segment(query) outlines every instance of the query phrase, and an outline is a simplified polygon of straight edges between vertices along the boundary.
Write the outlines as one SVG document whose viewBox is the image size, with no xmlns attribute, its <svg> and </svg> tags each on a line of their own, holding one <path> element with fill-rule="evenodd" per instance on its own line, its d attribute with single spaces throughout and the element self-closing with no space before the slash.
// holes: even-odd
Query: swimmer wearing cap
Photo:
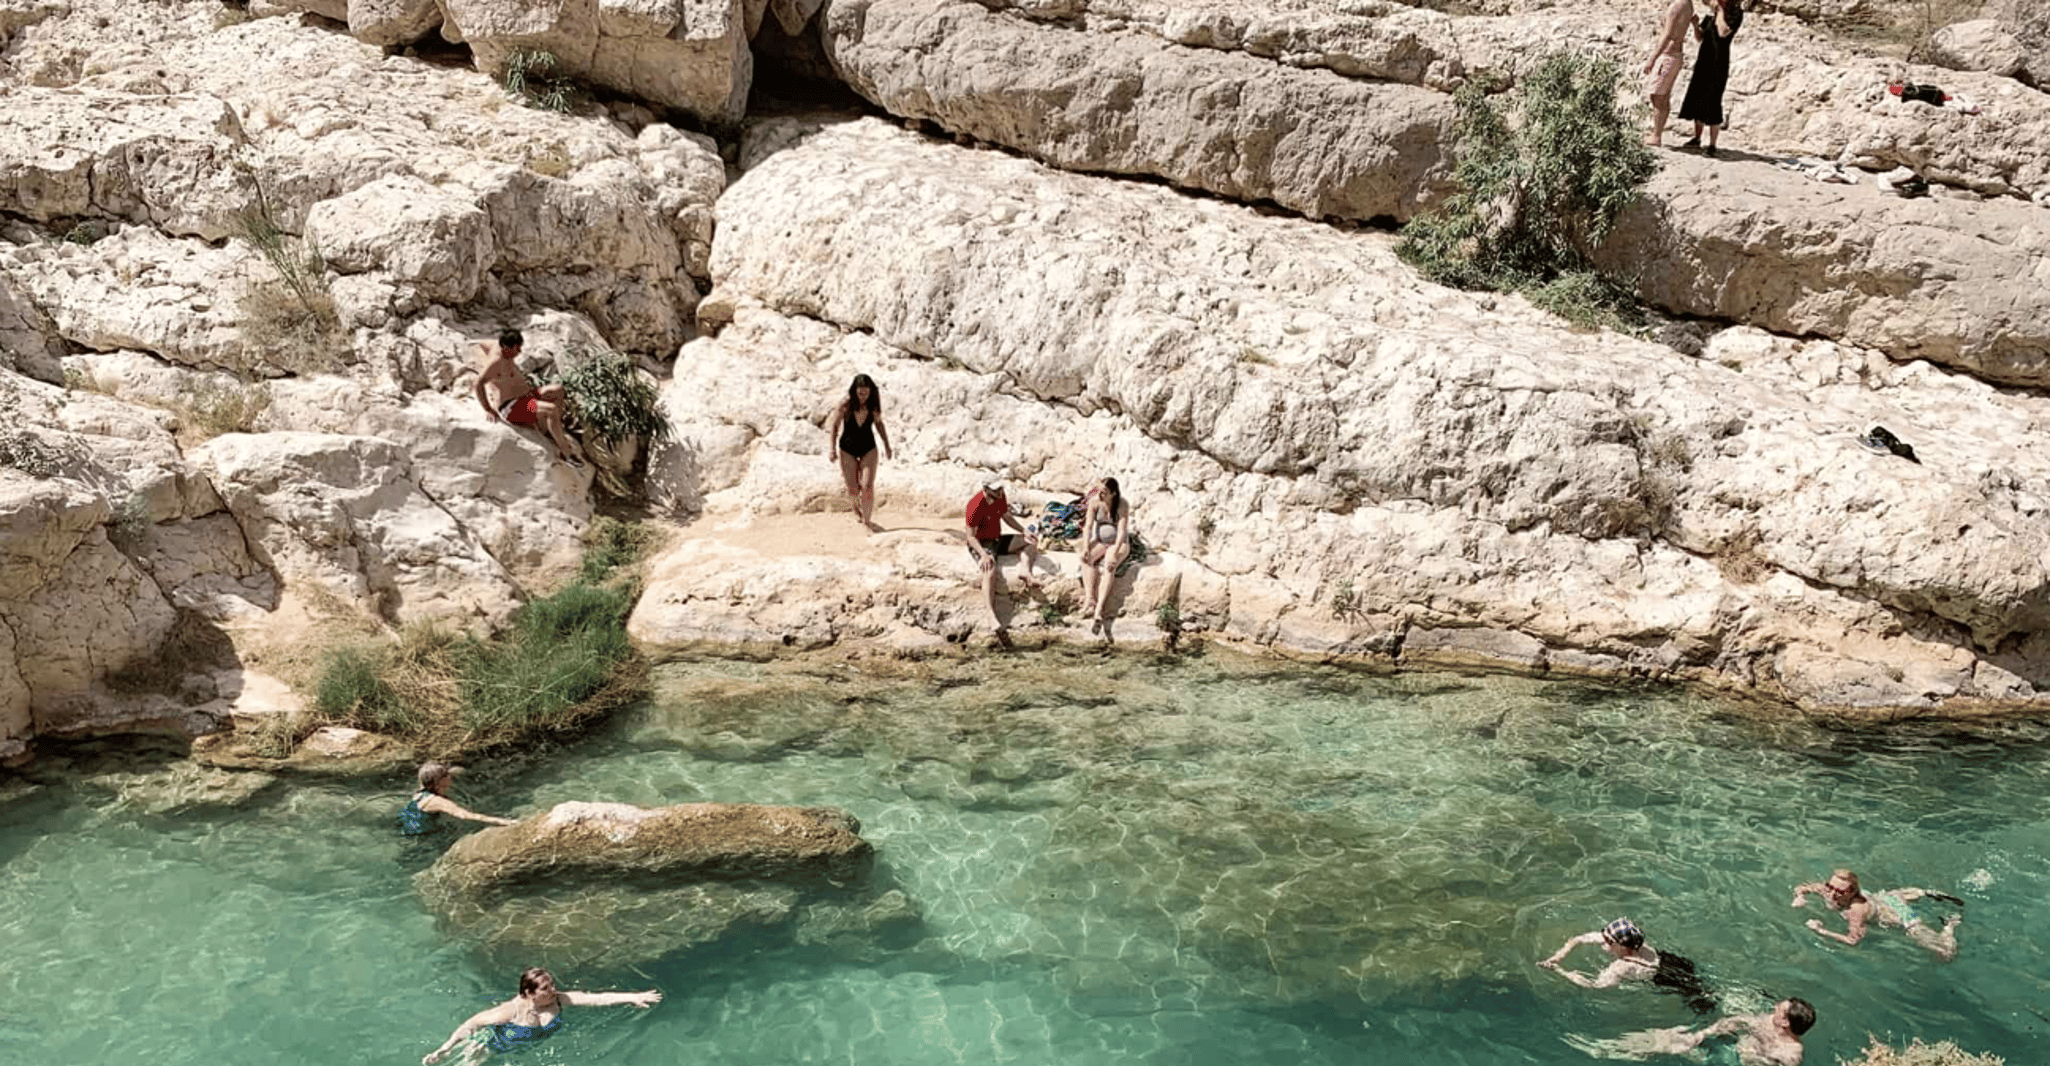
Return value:
<svg viewBox="0 0 2050 1066">
<path fill-rule="evenodd" d="M 1657 975 L 1661 959 L 1660 954 L 1646 944 L 1644 935 L 1637 925 L 1628 918 L 1617 918 L 1600 930 L 1573 937 L 1551 956 L 1537 963 L 1540 968 L 1552 970 L 1573 983 L 1588 988 L 1613 988 L 1626 980 L 1649 979 Z M 1573 949 L 1582 945 L 1600 945 L 1613 961 L 1592 979 L 1576 971 L 1561 968 L 1560 964 Z"/>
</svg>

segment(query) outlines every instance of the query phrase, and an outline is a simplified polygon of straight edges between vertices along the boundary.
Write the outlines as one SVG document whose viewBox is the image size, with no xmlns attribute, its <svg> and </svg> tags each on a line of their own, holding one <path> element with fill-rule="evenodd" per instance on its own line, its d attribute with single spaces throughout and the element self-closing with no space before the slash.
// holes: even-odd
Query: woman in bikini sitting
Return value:
<svg viewBox="0 0 2050 1066">
<path fill-rule="evenodd" d="M 647 1009 L 662 999 L 660 991 L 605 993 L 560 991 L 549 971 L 536 967 L 522 972 L 517 996 L 508 1001 L 478 1013 L 461 1024 L 444 1044 L 423 1058 L 423 1066 L 435 1064 L 460 1042 L 471 1039 L 461 1061 L 468 1066 L 478 1063 L 490 1052 L 515 1050 L 551 1036 L 563 1027 L 562 1010 L 564 1006 L 630 1005 Z"/>
<path fill-rule="evenodd" d="M 1118 568 L 1129 554 L 1129 529 L 1130 505 L 1122 496 L 1118 483 L 1114 478 L 1104 477 L 1091 491 L 1081 530 L 1087 543 L 1081 558 L 1084 602 L 1091 610 L 1091 632 L 1099 634 L 1107 624 L 1107 605 Z"/>
<path fill-rule="evenodd" d="M 1850 945 L 1858 944 L 1874 921 L 1883 926 L 1901 926 L 1912 940 L 1944 961 L 1953 960 L 1957 952 L 1956 927 L 1963 921 L 1959 915 L 1949 916 L 1940 930 L 1932 929 L 1913 903 L 1923 899 L 1936 899 L 1961 904 L 1957 897 L 1918 888 L 1902 888 L 1863 894 L 1857 876 L 1849 869 L 1837 869 L 1826 882 L 1805 884 L 1795 887 L 1792 906 L 1801 907 L 1810 893 L 1819 894 L 1826 904 L 1846 917 L 1848 933 L 1838 933 L 1826 928 L 1820 919 L 1811 919 L 1805 924 L 1819 935 Z"/>
<path fill-rule="evenodd" d="M 881 415 L 879 390 L 868 374 L 855 375 L 846 397 L 836 407 L 827 429 L 829 461 L 838 461 L 857 520 L 870 531 L 878 529 L 873 521 L 875 479 L 878 465 L 877 444 L 879 438 L 883 457 L 891 457 L 891 445 Z"/>
</svg>

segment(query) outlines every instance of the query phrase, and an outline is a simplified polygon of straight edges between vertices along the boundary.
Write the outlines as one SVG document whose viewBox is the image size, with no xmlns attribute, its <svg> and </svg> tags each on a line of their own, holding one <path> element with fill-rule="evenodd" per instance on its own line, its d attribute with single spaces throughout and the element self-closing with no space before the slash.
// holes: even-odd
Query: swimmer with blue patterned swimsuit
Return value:
<svg viewBox="0 0 2050 1066">
<path fill-rule="evenodd" d="M 1946 962 L 1955 958 L 1958 948 L 1955 929 L 1963 922 L 1960 914 L 1948 917 L 1939 930 L 1930 927 L 1931 918 L 1913 905 L 1923 899 L 1940 900 L 1962 905 L 1962 899 L 1947 894 L 1909 887 L 1863 894 L 1856 874 L 1847 869 L 1837 869 L 1826 882 L 1805 884 L 1795 887 L 1792 905 L 1797 908 L 1803 906 L 1808 895 L 1816 894 L 1846 918 L 1848 931 L 1841 934 L 1827 928 L 1820 919 L 1811 919 L 1805 924 L 1819 935 L 1850 945 L 1858 944 L 1872 925 L 1901 927 L 1913 941 Z"/>
<path fill-rule="evenodd" d="M 662 1000 L 660 991 L 601 993 L 557 990 L 554 978 L 546 969 L 535 967 L 521 973 L 517 997 L 474 1015 L 459 1026 L 443 1045 L 422 1059 L 424 1066 L 438 1063 L 457 1045 L 468 1041 L 460 1061 L 467 1066 L 473 1066 L 493 1052 L 514 1051 L 546 1039 L 563 1028 L 563 1006 L 631 1005 L 645 1009 Z"/>
<path fill-rule="evenodd" d="M 452 784 L 454 774 L 460 769 L 437 762 L 427 762 L 417 772 L 418 789 L 398 815 L 400 834 L 407 836 L 422 836 L 432 831 L 441 815 L 498 826 L 516 825 L 514 820 L 481 814 L 467 809 L 447 798 L 447 792 Z"/>
</svg>

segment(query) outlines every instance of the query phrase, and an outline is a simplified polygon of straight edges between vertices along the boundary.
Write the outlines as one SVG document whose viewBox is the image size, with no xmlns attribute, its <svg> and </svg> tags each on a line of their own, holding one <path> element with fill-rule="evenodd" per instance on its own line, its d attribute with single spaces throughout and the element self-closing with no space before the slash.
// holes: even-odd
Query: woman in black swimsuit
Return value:
<svg viewBox="0 0 2050 1066">
<path fill-rule="evenodd" d="M 872 520 L 874 505 L 874 486 L 878 462 L 876 446 L 880 437 L 883 457 L 891 457 L 891 447 L 881 414 L 879 390 L 868 374 L 855 375 L 845 399 L 839 403 L 828 427 L 829 462 L 837 458 L 856 517 L 870 532 L 878 529 Z"/>
</svg>

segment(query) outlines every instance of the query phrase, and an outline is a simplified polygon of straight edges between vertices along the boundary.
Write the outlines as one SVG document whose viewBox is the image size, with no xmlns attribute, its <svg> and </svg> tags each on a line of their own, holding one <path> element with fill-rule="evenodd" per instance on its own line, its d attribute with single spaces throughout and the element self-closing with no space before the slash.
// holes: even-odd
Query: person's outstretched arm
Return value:
<svg viewBox="0 0 2050 1066">
<path fill-rule="evenodd" d="M 1598 944 L 1602 940 L 1601 935 L 1598 931 L 1579 935 L 1568 939 L 1559 950 L 1537 964 L 1542 968 L 1554 968 L 1577 946 L 1585 944 Z"/>
<path fill-rule="evenodd" d="M 517 824 L 515 820 L 487 815 L 472 811 L 443 796 L 431 795 L 421 803 L 421 810 L 444 814 L 461 819 L 499 826 L 507 826 Z"/>
<path fill-rule="evenodd" d="M 1791 906 L 1799 908 L 1804 905 L 1808 894 L 1822 894 L 1825 890 L 1825 884 L 1812 882 L 1799 885 L 1794 888 L 1794 893 Z"/>
<path fill-rule="evenodd" d="M 1866 932 L 1869 912 L 1869 908 L 1858 908 L 1847 912 L 1848 933 L 1840 933 L 1827 929 L 1820 919 L 1811 919 L 1806 923 L 1807 927 L 1822 936 L 1839 941 L 1848 945 L 1856 945 L 1862 940 Z"/>
<path fill-rule="evenodd" d="M 514 1006 L 511 1002 L 495 1006 L 472 1016 L 458 1027 L 445 1043 L 422 1059 L 423 1066 L 429 1066 L 437 1062 L 459 1043 L 483 1027 L 511 1020 Z"/>
<path fill-rule="evenodd" d="M 651 1007 L 662 999 L 661 991 L 652 989 L 644 992 L 622 992 L 600 993 L 578 991 L 574 992 L 559 992 L 558 996 L 566 1003 L 576 1006 L 630 1005 L 645 1009 Z"/>
<path fill-rule="evenodd" d="M 826 453 L 829 461 L 837 461 L 838 441 L 843 422 L 847 415 L 848 403 L 843 399 L 834 409 L 833 413 L 830 417 L 826 432 Z"/>
</svg>

